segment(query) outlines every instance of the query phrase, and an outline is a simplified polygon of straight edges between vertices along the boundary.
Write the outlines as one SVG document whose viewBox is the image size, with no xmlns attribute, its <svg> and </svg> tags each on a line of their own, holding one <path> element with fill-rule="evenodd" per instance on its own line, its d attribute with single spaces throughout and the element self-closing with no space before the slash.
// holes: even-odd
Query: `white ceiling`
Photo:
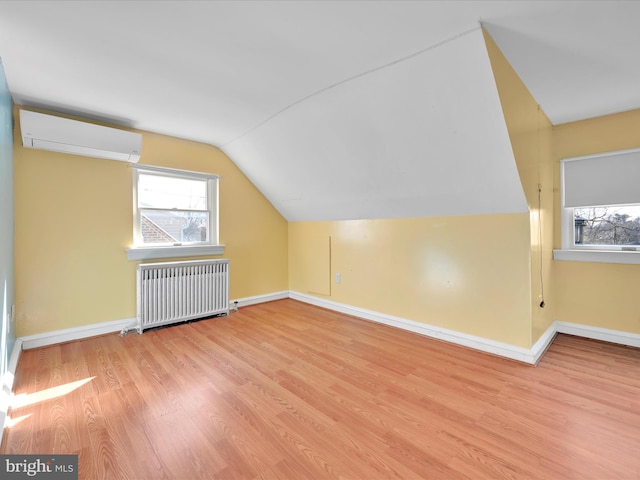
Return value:
<svg viewBox="0 0 640 480">
<path fill-rule="evenodd" d="M 479 25 L 485 26 L 554 124 L 640 107 L 640 28 L 640 2 L 607 1 L 561 2 L 454 1 L 230 2 L 215 1 L 0 2 L 0 55 L 15 103 L 41 107 L 221 146 L 288 220 L 320 220 L 518 212 L 526 209 Z"/>
</svg>

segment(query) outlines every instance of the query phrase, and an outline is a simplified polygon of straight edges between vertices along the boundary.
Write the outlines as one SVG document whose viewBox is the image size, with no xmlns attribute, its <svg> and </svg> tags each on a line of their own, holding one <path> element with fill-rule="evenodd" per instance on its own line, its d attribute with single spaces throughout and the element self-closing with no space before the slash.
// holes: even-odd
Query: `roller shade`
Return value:
<svg viewBox="0 0 640 480">
<path fill-rule="evenodd" d="M 597 155 L 566 159 L 561 162 L 561 166 L 563 178 L 563 207 L 587 207 L 611 205 L 640 204 L 640 148 Z"/>
</svg>

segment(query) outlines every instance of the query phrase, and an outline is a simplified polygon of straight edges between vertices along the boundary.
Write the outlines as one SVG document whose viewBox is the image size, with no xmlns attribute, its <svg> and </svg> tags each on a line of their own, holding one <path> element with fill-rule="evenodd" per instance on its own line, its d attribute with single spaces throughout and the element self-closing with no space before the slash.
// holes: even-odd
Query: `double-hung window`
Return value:
<svg viewBox="0 0 640 480">
<path fill-rule="evenodd" d="M 634 149 L 566 159 L 561 162 L 562 214 L 562 249 L 554 251 L 554 258 L 561 260 L 571 260 L 616 263 L 640 263 L 640 149 Z"/>
<path fill-rule="evenodd" d="M 218 176 L 210 174 L 136 164 L 133 167 L 133 193 L 134 205 L 133 248 L 128 250 L 129 259 L 137 259 L 179 257 L 199 255 L 222 254 L 222 246 L 218 245 Z"/>
</svg>

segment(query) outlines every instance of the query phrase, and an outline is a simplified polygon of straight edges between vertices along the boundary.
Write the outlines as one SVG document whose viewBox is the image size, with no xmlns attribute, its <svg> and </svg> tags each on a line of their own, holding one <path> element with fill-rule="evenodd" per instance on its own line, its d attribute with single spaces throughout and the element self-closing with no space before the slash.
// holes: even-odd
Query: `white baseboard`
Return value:
<svg viewBox="0 0 640 480">
<path fill-rule="evenodd" d="M 16 370 L 20 355 L 23 349 L 23 342 L 21 338 L 17 338 L 14 343 L 10 358 L 9 359 L 7 372 L 11 374 L 10 384 L 11 388 L 12 388 Z"/>
<path fill-rule="evenodd" d="M 79 339 L 120 331 L 124 328 L 136 323 L 136 318 L 128 318 L 124 319 L 99 323 L 83 326 L 20 337 L 20 339 L 23 343 L 23 349 L 29 349 L 56 344 Z"/>
<path fill-rule="evenodd" d="M 327 300 L 298 292 L 290 291 L 290 298 L 325 308 L 409 331 L 437 339 L 523 362 L 530 364 L 535 364 L 547 346 L 536 345 L 536 350 L 519 347 L 496 341 L 463 333 L 402 318 Z"/>
<path fill-rule="evenodd" d="M 603 341 L 640 348 L 640 334 L 626 332 L 579 324 L 572 323 L 568 322 L 556 321 L 555 326 L 557 332 L 567 334 Z"/>
<path fill-rule="evenodd" d="M 25 336 L 19 338 L 23 349 L 29 349 L 56 344 L 109 333 L 119 332 L 124 328 L 130 327 L 137 324 L 137 319 L 135 317 L 100 323 L 60 330 Z M 282 291 L 269 294 L 248 297 L 237 299 L 239 308 L 240 307 L 276 300 L 289 298 L 289 291 Z"/>
<path fill-rule="evenodd" d="M 6 371 L 2 380 L 0 395 L 0 424 L 2 427 L 2 431 L 0 431 L 0 445 L 2 442 L 4 429 L 8 424 L 8 409 L 10 404 L 18 361 L 22 350 L 23 350 L 23 341 L 19 338 L 15 340 L 11 354 L 9 358 L 7 371 Z"/>
<path fill-rule="evenodd" d="M 231 305 L 237 300 L 239 308 L 260 303 L 289 298 L 379 323 L 399 328 L 430 337 L 534 365 L 537 363 L 558 332 L 640 348 L 640 334 L 631 333 L 555 320 L 531 348 L 524 348 L 448 329 L 410 320 L 324 299 L 295 291 L 282 291 L 262 295 L 240 298 L 231 301 Z M 21 337 L 17 339 L 15 345 L 20 347 L 17 354 L 15 346 L 10 361 L 14 371 L 21 350 L 35 348 L 119 331 L 136 323 L 136 318 L 118 320 Z"/>
<path fill-rule="evenodd" d="M 537 364 L 540 359 L 544 353 L 550 345 L 555 337 L 557 333 L 556 324 L 558 322 L 554 321 L 541 336 L 533 345 L 530 350 L 535 360 L 533 364 Z"/>
<path fill-rule="evenodd" d="M 560 321 L 554 321 L 537 341 L 528 349 L 507 344 L 451 330 L 352 306 L 293 291 L 288 295 L 293 299 L 350 315 L 403 329 L 441 340 L 501 356 L 534 365 L 538 362 L 555 337 L 557 333 L 567 334 L 629 346 L 640 348 L 640 334 L 626 332 Z"/>
<path fill-rule="evenodd" d="M 282 291 L 269 294 L 260 295 L 254 296 L 235 299 L 230 301 L 230 305 L 233 306 L 234 302 L 238 301 L 238 307 L 243 307 L 256 304 L 277 300 L 289 298 L 289 291 Z"/>
</svg>

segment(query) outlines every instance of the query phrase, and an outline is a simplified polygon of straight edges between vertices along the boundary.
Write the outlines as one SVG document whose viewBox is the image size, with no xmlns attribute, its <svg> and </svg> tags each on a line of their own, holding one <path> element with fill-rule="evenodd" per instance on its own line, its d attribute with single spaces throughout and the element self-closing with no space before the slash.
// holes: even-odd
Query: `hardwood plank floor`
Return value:
<svg viewBox="0 0 640 480">
<path fill-rule="evenodd" d="M 112 334 L 23 352 L 16 373 L 13 405 L 9 414 L 14 424 L 6 430 L 0 453 L 79 454 L 79 477 L 85 479 L 472 479 L 640 479 L 640 350 L 559 334 L 537 368 L 289 300 L 244 307 L 231 315 L 122 337 Z"/>
</svg>

